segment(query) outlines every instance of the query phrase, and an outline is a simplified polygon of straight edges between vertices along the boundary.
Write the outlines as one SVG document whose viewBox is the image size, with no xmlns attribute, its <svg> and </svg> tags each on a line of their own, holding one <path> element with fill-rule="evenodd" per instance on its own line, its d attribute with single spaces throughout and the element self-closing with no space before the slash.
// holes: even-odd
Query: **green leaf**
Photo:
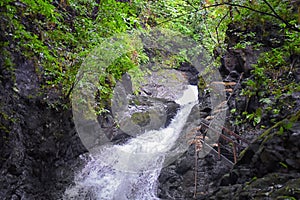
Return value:
<svg viewBox="0 0 300 200">
<path fill-rule="evenodd" d="M 263 98 L 258 101 L 266 104 L 270 104 L 273 102 L 269 99 L 271 98 Z"/>
<path fill-rule="evenodd" d="M 283 163 L 284 162 L 279 162 L 279 164 L 283 167 L 287 169 L 288 168 L 287 164 Z"/>
<path fill-rule="evenodd" d="M 284 128 L 281 126 L 279 130 L 279 135 L 282 135 L 284 132 Z"/>
<path fill-rule="evenodd" d="M 290 130 L 293 126 L 293 122 L 290 122 L 290 121 L 286 124 L 284 124 L 284 128 L 287 130 Z"/>
</svg>

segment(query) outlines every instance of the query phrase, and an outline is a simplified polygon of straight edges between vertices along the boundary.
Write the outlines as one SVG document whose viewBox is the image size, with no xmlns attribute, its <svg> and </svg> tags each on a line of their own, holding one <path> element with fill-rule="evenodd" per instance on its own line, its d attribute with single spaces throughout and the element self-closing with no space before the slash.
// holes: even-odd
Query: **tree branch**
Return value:
<svg viewBox="0 0 300 200">
<path fill-rule="evenodd" d="M 188 14 L 195 13 L 202 10 L 211 8 L 216 7 L 227 5 L 228 6 L 237 7 L 247 9 L 257 13 L 265 15 L 270 16 L 277 19 L 281 21 L 290 29 L 295 31 L 300 32 L 300 29 L 297 27 L 291 24 L 278 15 L 272 6 L 265 0 L 262 1 L 271 9 L 272 13 L 261 11 L 248 6 L 232 3 L 226 2 L 214 4 L 198 8 L 198 9 L 194 11 L 189 13 L 185 13 L 177 16 L 173 18 L 171 18 L 157 24 L 158 25 L 160 25 L 179 18 L 184 16 Z"/>
<path fill-rule="evenodd" d="M 221 19 L 218 23 L 218 24 L 215 29 L 217 37 L 217 41 L 219 45 L 220 44 L 219 31 L 218 30 L 222 22 L 230 13 L 230 11 L 228 11 Z"/>
<path fill-rule="evenodd" d="M 270 9 L 276 17 L 278 19 L 287 25 L 287 27 L 288 27 L 293 30 L 296 31 L 300 32 L 300 29 L 291 24 L 280 16 L 270 4 L 267 0 L 263 0 L 263 1 Z"/>
</svg>

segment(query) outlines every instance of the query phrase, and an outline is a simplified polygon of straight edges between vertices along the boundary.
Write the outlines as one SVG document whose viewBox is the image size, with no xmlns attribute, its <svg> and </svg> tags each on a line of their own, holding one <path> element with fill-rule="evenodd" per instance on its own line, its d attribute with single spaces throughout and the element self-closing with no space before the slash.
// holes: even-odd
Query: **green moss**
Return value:
<svg viewBox="0 0 300 200">
<path fill-rule="evenodd" d="M 272 137 L 272 131 L 277 129 L 281 127 L 283 127 L 287 124 L 293 123 L 299 120 L 300 118 L 300 111 L 298 111 L 298 112 L 290 116 L 286 119 L 282 120 L 278 122 L 274 125 L 268 129 L 262 134 L 258 137 L 258 141 L 259 140 L 263 139 L 263 142 L 267 141 L 268 139 Z M 274 133 L 273 131 L 273 134 L 277 134 L 281 132 L 277 131 Z"/>
<path fill-rule="evenodd" d="M 285 127 L 288 124 L 292 124 L 300 119 L 300 111 L 298 111 L 298 112 L 290 116 L 285 119 L 278 122 L 274 125 L 262 133 L 256 140 L 257 141 L 258 141 L 262 140 L 262 144 L 269 140 L 270 139 L 275 135 L 273 134 L 280 134 L 280 129 L 281 127 Z M 249 149 L 247 148 L 241 152 L 239 156 L 240 158 L 244 156 L 245 152 Z"/>
<path fill-rule="evenodd" d="M 8 128 L 0 123 L 0 130 L 4 131 L 4 133 L 9 133 L 10 131 Z M 2 137 L 3 137 L 3 136 L 2 135 Z"/>
<path fill-rule="evenodd" d="M 6 113 L 2 111 L 0 111 L 0 118 L 4 120 L 2 121 L 4 122 L 0 121 L 0 130 L 5 131 L 3 132 L 8 133 L 10 132 L 9 128 L 10 129 L 7 125 L 2 124 L 3 122 L 6 123 L 6 122 L 11 123 L 16 121 L 16 120 L 12 118 Z"/>
<path fill-rule="evenodd" d="M 136 124 L 143 127 L 144 126 L 145 126 L 150 123 L 150 113 L 148 112 L 135 112 L 137 113 L 133 113 L 131 119 L 132 117 L 132 121 Z"/>
</svg>

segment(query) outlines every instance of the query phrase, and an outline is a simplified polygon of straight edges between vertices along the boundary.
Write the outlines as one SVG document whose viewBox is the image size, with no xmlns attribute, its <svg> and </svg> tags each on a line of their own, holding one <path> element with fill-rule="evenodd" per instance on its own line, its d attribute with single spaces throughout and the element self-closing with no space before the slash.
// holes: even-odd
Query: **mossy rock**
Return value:
<svg viewBox="0 0 300 200">
<path fill-rule="evenodd" d="M 146 112 L 139 112 L 133 113 L 131 118 L 134 123 L 138 125 L 143 127 L 150 123 L 150 114 L 147 110 Z"/>
</svg>

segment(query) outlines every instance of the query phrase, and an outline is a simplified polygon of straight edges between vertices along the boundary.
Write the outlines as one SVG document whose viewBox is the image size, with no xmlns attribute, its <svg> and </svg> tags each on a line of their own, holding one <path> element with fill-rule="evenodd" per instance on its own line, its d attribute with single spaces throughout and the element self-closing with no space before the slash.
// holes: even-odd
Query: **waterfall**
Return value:
<svg viewBox="0 0 300 200">
<path fill-rule="evenodd" d="M 167 153 L 175 144 L 184 126 L 193 106 L 197 103 L 197 87 L 189 85 L 187 90 L 185 90 L 182 97 L 175 101 L 182 106 L 168 127 L 158 130 L 148 131 L 136 137 L 131 139 L 124 144 L 120 145 L 112 145 L 102 148 L 98 153 L 91 155 L 89 160 L 81 171 L 75 175 L 74 185 L 68 188 L 65 192 L 63 199 L 68 200 L 72 199 L 77 200 L 91 199 L 96 200 L 152 200 L 159 199 L 156 194 L 157 190 L 157 180 L 164 163 Z"/>
</svg>

